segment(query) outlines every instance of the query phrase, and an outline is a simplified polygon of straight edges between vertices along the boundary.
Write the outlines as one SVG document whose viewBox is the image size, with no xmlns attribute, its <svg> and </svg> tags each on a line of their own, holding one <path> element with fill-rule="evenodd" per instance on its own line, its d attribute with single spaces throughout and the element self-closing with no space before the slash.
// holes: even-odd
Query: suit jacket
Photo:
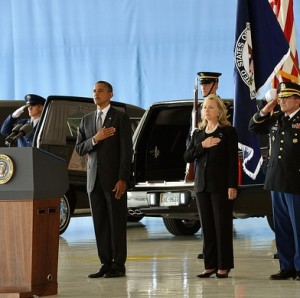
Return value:
<svg viewBox="0 0 300 298">
<path fill-rule="evenodd" d="M 296 194 L 300 194 L 300 115 L 300 111 L 298 111 L 293 118 L 288 121 L 284 119 L 284 112 L 275 112 L 272 116 L 268 115 L 261 117 L 259 112 L 252 117 L 249 124 L 249 130 L 252 132 L 262 134 L 270 134 L 270 156 L 268 160 L 267 165 L 265 184 L 265 189 L 268 190 Z"/>
<path fill-rule="evenodd" d="M 132 138 L 130 121 L 127 115 L 111 107 L 109 108 L 103 126 L 108 127 L 115 127 L 116 131 L 114 135 L 104 140 L 93 146 L 92 138 L 96 133 L 96 120 L 97 112 L 95 111 L 83 117 L 79 128 L 76 145 L 76 152 L 81 156 L 88 154 L 87 171 L 87 191 L 90 192 L 93 190 L 98 172 L 100 176 L 98 180 L 104 190 L 111 191 L 119 179 L 124 180 L 128 182 L 130 178 L 131 163 L 132 157 Z"/>
<path fill-rule="evenodd" d="M 21 119 L 13 118 L 12 115 L 9 115 L 4 121 L 1 128 L 1 133 L 2 135 L 7 136 L 11 133 L 14 126 L 18 124 L 30 124 L 30 119 Z M 37 125 L 35 125 L 32 132 L 29 134 L 25 136 L 21 136 L 17 141 L 17 146 L 20 147 L 31 147 L 32 145 L 33 139 Z"/>
<path fill-rule="evenodd" d="M 234 128 L 230 126 L 223 127 L 218 127 L 212 134 L 212 136 L 221 138 L 221 140 L 218 145 L 210 148 L 203 148 L 201 142 L 205 140 L 206 137 L 205 130 L 196 130 L 193 135 L 184 156 L 185 161 L 189 163 L 196 161 L 195 186 L 195 192 L 204 192 L 202 191 L 214 192 L 225 191 L 229 188 L 237 188 L 238 184 L 238 141 L 236 132 Z"/>
</svg>

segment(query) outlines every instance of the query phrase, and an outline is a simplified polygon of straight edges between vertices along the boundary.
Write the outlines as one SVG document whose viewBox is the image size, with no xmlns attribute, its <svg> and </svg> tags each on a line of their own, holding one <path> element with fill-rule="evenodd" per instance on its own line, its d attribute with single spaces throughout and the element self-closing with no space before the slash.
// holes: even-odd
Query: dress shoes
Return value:
<svg viewBox="0 0 300 298">
<path fill-rule="evenodd" d="M 230 271 L 229 269 L 226 273 L 218 273 L 217 271 L 216 276 L 218 278 L 228 278 L 228 275 Z"/>
<path fill-rule="evenodd" d="M 98 272 L 88 275 L 89 278 L 99 278 L 104 277 L 105 274 L 109 272 L 109 268 L 102 266 L 99 270 Z"/>
<path fill-rule="evenodd" d="M 104 275 L 103 277 L 106 278 L 114 278 L 123 277 L 125 276 L 125 272 L 113 270 L 111 270 L 105 274 Z"/>
<path fill-rule="evenodd" d="M 270 276 L 270 279 L 273 280 L 280 280 L 295 279 L 297 276 L 297 272 L 294 270 L 282 270 L 277 273 Z"/>
<path fill-rule="evenodd" d="M 218 273 L 217 272 L 217 269 L 215 269 L 209 272 L 205 272 L 196 276 L 199 278 L 208 278 L 214 274 Z"/>
<path fill-rule="evenodd" d="M 300 271 L 297 271 L 297 275 L 296 280 L 299 281 L 300 281 Z"/>
</svg>

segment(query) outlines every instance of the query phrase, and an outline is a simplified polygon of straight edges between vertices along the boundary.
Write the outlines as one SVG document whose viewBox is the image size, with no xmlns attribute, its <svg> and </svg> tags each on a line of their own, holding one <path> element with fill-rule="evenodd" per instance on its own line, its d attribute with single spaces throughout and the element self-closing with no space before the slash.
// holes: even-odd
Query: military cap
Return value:
<svg viewBox="0 0 300 298">
<path fill-rule="evenodd" d="M 30 106 L 37 105 L 44 105 L 44 104 L 46 100 L 46 99 L 38 95 L 32 94 L 27 94 L 25 97 L 26 105 Z"/>
<path fill-rule="evenodd" d="M 214 82 L 218 82 L 219 80 L 219 76 L 223 75 L 221 73 L 213 72 L 199 72 L 197 73 L 200 79 L 200 84 L 208 84 Z"/>
<path fill-rule="evenodd" d="M 282 82 L 278 85 L 277 89 L 278 97 L 289 97 L 295 95 L 297 95 L 299 98 L 300 96 L 300 85 L 297 84 L 292 82 Z"/>
</svg>

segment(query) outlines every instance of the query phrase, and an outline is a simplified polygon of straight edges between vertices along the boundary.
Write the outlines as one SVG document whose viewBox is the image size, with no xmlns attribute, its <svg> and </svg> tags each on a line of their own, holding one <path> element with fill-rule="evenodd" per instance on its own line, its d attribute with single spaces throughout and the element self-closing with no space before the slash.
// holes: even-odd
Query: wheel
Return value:
<svg viewBox="0 0 300 298">
<path fill-rule="evenodd" d="M 193 235 L 198 232 L 201 226 L 200 221 L 198 220 L 186 220 L 170 218 L 163 218 L 163 221 L 166 228 L 170 233 L 176 236 L 187 235 Z"/>
<path fill-rule="evenodd" d="M 71 210 L 69 202 L 67 197 L 65 195 L 61 198 L 60 211 L 60 220 L 59 233 L 60 235 L 64 233 L 68 226 L 70 222 L 71 214 Z"/>
<path fill-rule="evenodd" d="M 132 223 L 137 222 L 138 222 L 143 219 L 144 216 L 142 215 L 138 215 L 134 216 L 132 215 L 128 215 L 127 217 L 127 221 L 130 222 L 134 222 Z"/>
<path fill-rule="evenodd" d="M 266 215 L 268 224 L 269 224 L 269 226 L 274 233 L 275 231 L 274 226 L 274 222 L 273 215 Z"/>
</svg>

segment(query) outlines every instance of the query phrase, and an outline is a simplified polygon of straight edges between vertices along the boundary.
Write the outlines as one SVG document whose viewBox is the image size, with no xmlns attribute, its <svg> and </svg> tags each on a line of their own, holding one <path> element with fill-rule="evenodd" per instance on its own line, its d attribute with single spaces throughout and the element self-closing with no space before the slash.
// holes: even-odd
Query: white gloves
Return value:
<svg viewBox="0 0 300 298">
<path fill-rule="evenodd" d="M 271 89 L 267 91 L 264 97 L 267 102 L 269 102 L 276 98 L 277 96 L 277 91 L 276 89 L 272 89 L 271 87 Z"/>
<path fill-rule="evenodd" d="M 23 106 L 19 108 L 12 113 L 12 117 L 14 118 L 18 118 L 24 111 L 24 110 L 27 106 L 28 105 L 23 105 Z"/>
</svg>

